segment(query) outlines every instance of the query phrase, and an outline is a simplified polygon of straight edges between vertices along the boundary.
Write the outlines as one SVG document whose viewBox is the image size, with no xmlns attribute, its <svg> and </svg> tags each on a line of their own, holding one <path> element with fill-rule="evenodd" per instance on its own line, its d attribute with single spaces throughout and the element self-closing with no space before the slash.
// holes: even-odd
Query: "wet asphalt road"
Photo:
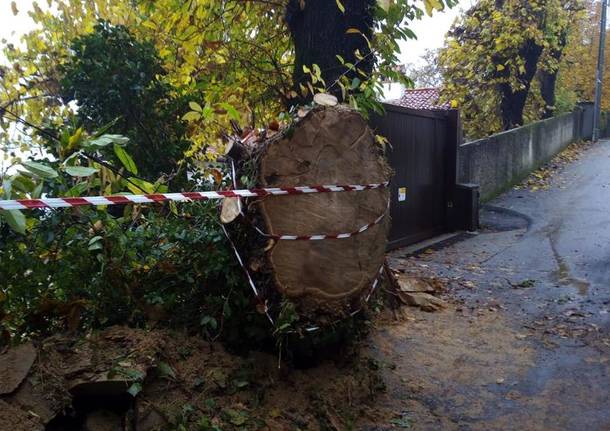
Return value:
<svg viewBox="0 0 610 431">
<path fill-rule="evenodd" d="M 527 230 L 517 241 L 505 247 L 501 247 L 496 254 L 485 261 L 485 266 L 501 266 L 507 263 L 516 269 L 516 273 L 511 275 L 513 284 L 527 279 L 540 284 L 540 289 L 534 289 L 537 308 L 546 303 L 550 310 L 560 313 L 569 310 L 577 310 L 587 316 L 589 322 L 599 325 L 601 330 L 610 331 L 610 141 L 604 141 L 588 149 L 581 158 L 568 166 L 554 178 L 549 190 L 533 192 L 522 190 L 513 190 L 490 203 L 492 209 L 485 208 L 482 215 L 483 233 L 480 238 L 485 242 L 485 231 L 494 231 L 498 223 L 492 219 L 497 216 L 503 229 L 501 219 L 517 219 L 520 213 Z M 514 300 L 516 306 L 526 306 Z M 500 209 L 509 209 L 508 214 Z M 530 313 L 535 311 L 525 307 Z"/>
<path fill-rule="evenodd" d="M 448 298 L 452 304 L 445 312 L 431 314 L 413 311 L 409 321 L 380 332 L 375 341 L 379 357 L 392 365 L 387 377 L 390 396 L 386 405 L 410 420 L 412 429 L 610 430 L 610 141 L 603 141 L 587 149 L 580 158 L 562 169 L 553 177 L 549 190 L 512 190 L 491 202 L 482 212 L 482 229 L 477 235 L 438 250 L 410 258 L 397 250 L 391 256 L 392 266 L 410 273 L 444 278 L 449 288 Z"/>
</svg>

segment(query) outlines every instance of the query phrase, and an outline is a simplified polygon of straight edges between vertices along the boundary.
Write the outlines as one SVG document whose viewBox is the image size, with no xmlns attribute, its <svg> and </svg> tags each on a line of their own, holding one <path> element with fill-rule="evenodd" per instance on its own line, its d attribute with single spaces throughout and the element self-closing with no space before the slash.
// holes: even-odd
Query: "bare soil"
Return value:
<svg viewBox="0 0 610 431">
<path fill-rule="evenodd" d="M 312 369 L 294 370 L 284 363 L 279 367 L 278 356 L 254 352 L 244 358 L 227 353 L 220 344 L 206 342 L 199 338 L 162 330 L 144 330 L 121 327 L 113 327 L 84 338 L 57 336 L 44 340 L 37 347 L 38 358 L 18 390 L 1 398 L 0 429 L 43 429 L 48 424 L 47 429 L 88 429 L 86 425 L 106 418 L 106 424 L 119 415 L 124 430 L 213 429 L 266 429 L 273 430 L 296 429 L 310 430 L 331 429 L 348 429 L 363 421 L 377 422 L 378 414 L 374 408 L 376 397 L 384 388 L 378 363 L 362 351 L 355 351 L 348 355 L 341 355 L 341 362 L 326 362 Z M 137 391 L 136 398 L 121 398 L 127 389 Z"/>
</svg>

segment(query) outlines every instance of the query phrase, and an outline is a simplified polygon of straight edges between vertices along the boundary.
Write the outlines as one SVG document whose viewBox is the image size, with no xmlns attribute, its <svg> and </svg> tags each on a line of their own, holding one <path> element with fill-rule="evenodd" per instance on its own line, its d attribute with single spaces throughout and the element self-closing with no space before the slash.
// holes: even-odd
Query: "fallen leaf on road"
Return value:
<svg viewBox="0 0 610 431">
<path fill-rule="evenodd" d="M 441 299 L 427 293 L 419 292 L 398 292 L 398 297 L 404 304 L 421 308 L 424 311 L 431 312 L 438 311 L 447 307 L 446 302 Z"/>
</svg>

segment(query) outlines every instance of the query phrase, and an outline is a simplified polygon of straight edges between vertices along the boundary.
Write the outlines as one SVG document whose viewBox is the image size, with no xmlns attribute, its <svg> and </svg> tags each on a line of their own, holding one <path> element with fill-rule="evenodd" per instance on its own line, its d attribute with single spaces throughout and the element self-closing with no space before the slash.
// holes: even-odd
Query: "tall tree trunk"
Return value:
<svg viewBox="0 0 610 431">
<path fill-rule="evenodd" d="M 500 107 L 502 119 L 503 129 L 508 130 L 519 126 L 523 124 L 523 113 L 528 91 L 524 90 L 513 91 L 510 84 L 500 84 L 499 87 L 501 94 L 501 100 Z"/>
<path fill-rule="evenodd" d="M 567 44 L 568 33 L 567 29 L 561 33 L 560 33 L 557 46 L 548 54 L 554 61 L 555 66 L 548 70 L 540 70 L 538 78 L 540 83 L 541 95 L 545 104 L 545 106 L 542 118 L 550 118 L 554 115 L 556 99 L 556 86 L 558 75 L 558 71 L 559 63 L 562 57 L 564 49 Z"/>
<path fill-rule="evenodd" d="M 558 74 L 558 70 L 551 71 L 541 70 L 539 74 L 540 89 L 541 95 L 545 105 L 542 116 L 543 119 L 545 119 L 553 117 L 555 111 L 556 95 L 555 91 Z"/>
<path fill-rule="evenodd" d="M 518 74 L 518 78 L 522 86 L 516 90 L 508 83 L 499 84 L 499 90 L 501 94 L 501 106 L 500 106 L 504 130 L 508 130 L 523 125 L 523 114 L 531 83 L 536 74 L 538 62 L 543 51 L 543 47 L 537 44 L 532 40 L 521 49 L 520 56 L 525 60 L 524 73 Z"/>
<path fill-rule="evenodd" d="M 286 11 L 286 19 L 295 47 L 295 65 L 293 76 L 295 90 L 301 95 L 299 83 L 305 85 L 309 80 L 309 75 L 303 72 L 303 65 L 311 69 L 314 64 L 319 66 L 328 91 L 342 100 L 341 88 L 335 83 L 343 73 L 351 80 L 356 77 L 367 79 L 354 70 L 350 70 L 338 60 L 337 55 L 341 56 L 346 63 L 352 63 L 366 75 L 370 76 L 375 61 L 368 43 L 373 35 L 373 15 L 375 0 L 341 0 L 346 12 L 340 10 L 337 2 L 332 0 L 289 0 Z M 296 102 L 309 102 L 313 96 L 309 91 L 308 94 Z M 360 61 L 355 53 L 357 49 L 361 54 Z M 348 29 L 357 29 L 360 33 L 353 31 L 348 32 Z"/>
</svg>

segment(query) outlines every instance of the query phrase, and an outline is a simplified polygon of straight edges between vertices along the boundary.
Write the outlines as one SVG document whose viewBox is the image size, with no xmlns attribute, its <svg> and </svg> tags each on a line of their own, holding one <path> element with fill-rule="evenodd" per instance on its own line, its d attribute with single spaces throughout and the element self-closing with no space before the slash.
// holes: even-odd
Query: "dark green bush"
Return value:
<svg viewBox="0 0 610 431">
<path fill-rule="evenodd" d="M 63 78 L 61 84 L 64 102 L 76 101 L 78 108 L 78 116 L 85 129 L 90 132 L 116 120 L 109 132 L 121 134 L 130 138 L 128 149 L 138 165 L 143 176 L 149 179 L 157 179 L 162 173 L 169 174 L 176 166 L 176 162 L 181 159 L 188 144 L 184 137 L 186 127 L 179 119 L 188 109 L 188 101 L 176 96 L 177 92 L 161 80 L 165 73 L 154 47 L 151 43 L 139 41 L 123 26 L 115 26 L 101 20 L 92 33 L 85 35 L 74 40 L 71 47 L 72 55 L 62 67 Z"/>
<path fill-rule="evenodd" d="M 181 204 L 179 212 L 126 206 L 124 216 L 116 218 L 102 210 L 83 208 L 39 214 L 39 221 L 27 237 L 14 233 L 5 224 L 0 236 L 0 312 L 3 316 L 2 328 L 16 340 L 26 337 L 46 335 L 56 331 L 98 328 L 114 324 L 157 325 L 186 328 L 212 338 L 220 335 L 230 343 L 244 337 L 253 342 L 269 332 L 268 324 L 257 312 L 250 292 L 244 283 L 241 271 L 218 225 L 215 205 L 208 203 Z"/>
</svg>

